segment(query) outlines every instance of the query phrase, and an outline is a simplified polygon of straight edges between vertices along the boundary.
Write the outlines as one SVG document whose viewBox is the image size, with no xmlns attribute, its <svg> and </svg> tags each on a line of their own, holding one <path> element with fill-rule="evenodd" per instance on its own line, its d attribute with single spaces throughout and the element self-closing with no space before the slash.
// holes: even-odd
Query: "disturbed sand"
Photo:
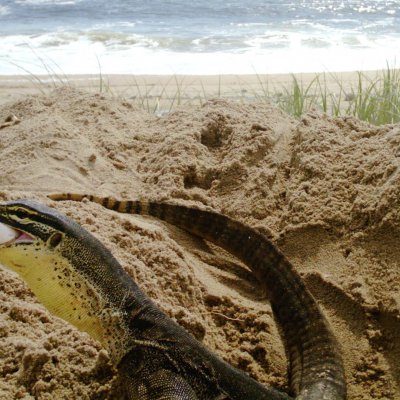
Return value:
<svg viewBox="0 0 400 400">
<path fill-rule="evenodd" d="M 179 109 L 164 117 L 149 115 L 127 101 L 65 88 L 46 95 L 30 96 L 1 105 L 0 113 L 0 199 L 32 198 L 59 209 L 91 231 L 111 250 L 127 271 L 160 307 L 214 351 L 261 382 L 287 390 L 285 353 L 268 303 L 261 295 L 254 280 L 244 272 L 239 262 L 217 248 L 154 219 L 118 214 L 91 203 L 53 203 L 45 194 L 66 191 L 134 199 L 138 197 L 206 205 L 260 229 L 278 245 L 299 271 L 328 318 L 342 347 L 350 399 L 400 399 L 400 207 L 400 125 L 374 127 L 351 118 L 333 118 L 311 113 L 298 122 L 269 105 L 243 105 L 223 100 L 210 101 L 198 108 Z M 114 374 L 106 352 L 87 335 L 48 313 L 16 275 L 0 265 L 0 399 L 111 399 Z"/>
</svg>

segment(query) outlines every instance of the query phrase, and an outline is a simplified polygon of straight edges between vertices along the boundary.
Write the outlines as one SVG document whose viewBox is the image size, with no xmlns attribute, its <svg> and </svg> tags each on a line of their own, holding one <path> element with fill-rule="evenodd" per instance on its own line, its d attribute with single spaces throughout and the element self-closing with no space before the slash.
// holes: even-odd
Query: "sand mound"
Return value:
<svg viewBox="0 0 400 400">
<path fill-rule="evenodd" d="M 399 268 L 400 252 L 400 125 L 372 127 L 353 119 L 337 119 L 311 114 L 298 122 L 267 105 L 242 105 L 215 100 L 198 109 L 182 109 L 162 118 L 148 115 L 126 101 L 78 92 L 71 89 L 61 89 L 47 96 L 29 97 L 0 108 L 0 122 L 12 114 L 22 121 L 0 129 L 0 199 L 33 198 L 58 208 L 79 222 L 103 241 L 140 285 L 168 314 L 224 358 L 262 382 L 286 390 L 285 355 L 269 305 L 254 289 L 255 281 L 229 255 L 161 222 L 143 217 L 120 215 L 90 203 L 52 203 L 44 197 L 50 192 L 64 191 L 110 195 L 123 198 L 182 199 L 189 204 L 202 203 L 260 229 L 275 241 L 299 270 L 328 317 L 343 349 L 350 399 L 400 399 L 400 272 Z M 106 353 L 88 336 L 49 314 L 37 301 L 17 276 L 0 266 L 0 399 L 112 399 L 111 387 L 113 375 Z"/>
</svg>

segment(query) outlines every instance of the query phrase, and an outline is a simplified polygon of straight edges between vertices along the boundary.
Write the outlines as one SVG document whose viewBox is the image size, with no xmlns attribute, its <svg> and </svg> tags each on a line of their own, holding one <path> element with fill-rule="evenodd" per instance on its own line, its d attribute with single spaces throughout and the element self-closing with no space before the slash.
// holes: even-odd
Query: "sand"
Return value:
<svg viewBox="0 0 400 400">
<path fill-rule="evenodd" d="M 253 279 L 237 261 L 224 252 L 155 219 L 118 214 L 91 203 L 53 203 L 45 194 L 62 191 L 111 195 L 122 198 L 178 199 L 188 204 L 204 204 L 260 229 L 277 243 L 301 274 L 329 320 L 342 348 L 350 399 L 400 399 L 400 249 L 400 125 L 374 127 L 351 118 L 332 118 L 314 113 L 297 122 L 272 106 L 256 104 L 243 105 L 225 100 L 211 100 L 201 107 L 181 108 L 163 117 L 146 114 L 128 100 L 63 87 L 49 94 L 30 96 L 4 103 L 0 108 L 0 124 L 13 114 L 20 120 L 0 129 L 0 199 L 32 198 L 55 207 L 80 223 L 104 242 L 128 272 L 160 307 L 214 351 L 261 382 L 287 390 L 285 353 L 269 306 Z M 114 373 L 106 353 L 96 342 L 67 323 L 49 314 L 15 274 L 0 266 L 0 399 L 112 399 Z"/>
</svg>

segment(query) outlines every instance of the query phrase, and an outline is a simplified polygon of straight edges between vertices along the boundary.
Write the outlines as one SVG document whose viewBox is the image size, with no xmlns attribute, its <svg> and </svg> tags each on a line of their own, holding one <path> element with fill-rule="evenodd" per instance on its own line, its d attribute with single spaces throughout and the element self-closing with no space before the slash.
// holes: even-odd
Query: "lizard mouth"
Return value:
<svg viewBox="0 0 400 400">
<path fill-rule="evenodd" d="M 11 227 L 5 224 L 1 223 L 0 224 L 0 246 L 4 246 L 13 243 L 19 244 L 20 243 L 31 243 L 34 241 L 33 237 L 22 231 Z"/>
</svg>

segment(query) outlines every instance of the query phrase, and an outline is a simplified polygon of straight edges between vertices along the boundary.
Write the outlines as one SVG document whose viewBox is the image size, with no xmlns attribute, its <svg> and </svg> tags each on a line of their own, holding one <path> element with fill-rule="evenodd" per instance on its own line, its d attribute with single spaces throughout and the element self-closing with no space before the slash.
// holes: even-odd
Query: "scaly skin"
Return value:
<svg viewBox="0 0 400 400">
<path fill-rule="evenodd" d="M 200 400 L 289 399 L 287 395 L 261 385 L 217 357 L 159 310 L 122 269 L 119 264 L 103 245 L 81 227 L 56 211 L 29 201 L 0 203 L 0 222 L 27 233 L 35 240 L 29 244 L 10 242 L 0 246 L 0 261 L 21 275 L 43 303 L 54 313 L 86 331 L 103 344 L 119 372 L 126 399 L 136 400 Z M 291 265 L 268 239 L 253 229 L 218 213 L 170 204 L 141 201 L 124 201 L 72 194 L 49 195 L 53 200 L 69 200 L 80 201 L 85 197 L 115 211 L 155 216 L 221 246 L 245 262 L 269 291 L 275 316 L 282 329 L 289 360 L 289 376 L 293 393 L 300 399 L 346 399 L 346 392 L 342 363 L 335 339 L 317 304 Z M 64 298 L 61 305 L 54 301 L 61 293 Z"/>
</svg>

